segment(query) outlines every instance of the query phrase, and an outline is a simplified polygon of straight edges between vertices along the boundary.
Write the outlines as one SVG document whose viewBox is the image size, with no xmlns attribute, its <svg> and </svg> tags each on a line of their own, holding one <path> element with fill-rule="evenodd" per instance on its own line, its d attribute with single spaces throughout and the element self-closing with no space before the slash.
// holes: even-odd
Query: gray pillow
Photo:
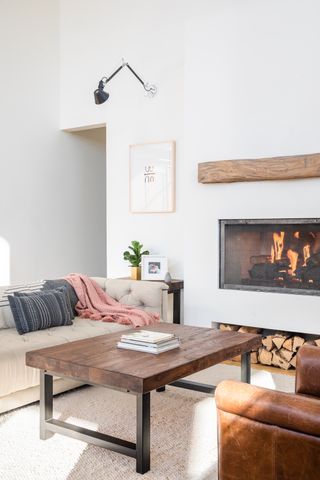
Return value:
<svg viewBox="0 0 320 480">
<path fill-rule="evenodd" d="M 39 293 L 39 292 L 27 294 L 19 293 L 15 295 L 9 295 L 8 298 L 18 333 L 21 334 L 57 326 L 72 325 L 72 322 L 67 304 L 67 296 L 66 292 L 61 288 L 58 290 L 50 290 L 46 292 Z"/>
<path fill-rule="evenodd" d="M 20 292 L 29 293 L 36 291 L 41 291 L 44 281 L 39 281 L 35 282 L 10 286 L 1 287 L 0 292 L 0 329 L 9 328 L 15 328 L 15 324 L 11 309 L 9 304 L 8 295 L 12 295 L 16 292 Z"/>
<path fill-rule="evenodd" d="M 78 302 L 78 298 L 74 289 L 71 284 L 64 279 L 57 279 L 53 280 L 46 280 L 44 281 L 43 290 L 49 290 L 56 289 L 62 286 L 66 287 L 69 297 L 74 316 L 72 317 L 73 319 L 75 315 L 77 315 L 75 308 L 75 307 Z"/>
<path fill-rule="evenodd" d="M 53 290 L 55 291 L 59 291 L 63 293 L 65 297 L 66 302 L 70 317 L 71 320 L 75 319 L 74 318 L 74 313 L 72 308 L 68 291 L 66 287 L 62 286 Z M 20 292 L 14 292 L 14 296 L 21 297 L 30 295 L 30 293 Z M 47 291 L 41 290 L 43 291 L 33 292 L 33 293 L 41 296 L 42 295 L 46 295 L 49 291 L 53 291 L 51 290 L 45 290 Z"/>
</svg>

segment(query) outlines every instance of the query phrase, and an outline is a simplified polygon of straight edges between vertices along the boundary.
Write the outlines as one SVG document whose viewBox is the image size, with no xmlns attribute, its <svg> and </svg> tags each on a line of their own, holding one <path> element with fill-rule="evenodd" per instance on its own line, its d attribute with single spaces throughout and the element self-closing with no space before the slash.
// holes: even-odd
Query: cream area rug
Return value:
<svg viewBox="0 0 320 480">
<path fill-rule="evenodd" d="M 214 399 L 204 394 L 167 386 L 166 392 L 151 393 L 151 470 L 142 476 L 136 473 L 134 459 L 57 434 L 45 441 L 39 440 L 39 404 L 30 405 L 0 416 L 0 480 L 120 480 L 125 479 L 212 480 L 216 480 L 216 415 Z M 135 396 L 99 387 L 83 387 L 54 398 L 54 416 L 62 420 L 135 442 Z"/>
<path fill-rule="evenodd" d="M 128 457 L 69 438 L 57 434 L 45 441 L 39 440 L 39 405 L 35 404 L 21 408 L 0 416 L 0 480 L 147 480 L 217 480 L 217 439 L 216 412 L 214 398 L 208 395 L 168 386 L 166 392 L 151 394 L 151 470 L 143 475 L 135 474 L 135 460 Z M 64 394 L 54 398 L 54 413 L 56 418 L 135 442 L 135 399 L 133 395 L 117 392 L 99 387 L 84 387 Z M 252 370 L 252 383 L 263 387 L 290 392 L 294 392 L 294 377 L 257 370 Z M 240 369 L 236 366 L 218 365 L 188 377 L 193 380 L 216 385 L 224 379 L 240 380 Z"/>
</svg>

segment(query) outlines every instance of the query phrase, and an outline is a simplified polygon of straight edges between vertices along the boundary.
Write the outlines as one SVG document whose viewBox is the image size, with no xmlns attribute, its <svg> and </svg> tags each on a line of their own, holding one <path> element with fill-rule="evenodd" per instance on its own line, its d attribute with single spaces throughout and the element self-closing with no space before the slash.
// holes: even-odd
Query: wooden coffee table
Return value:
<svg viewBox="0 0 320 480">
<path fill-rule="evenodd" d="M 157 355 L 120 349 L 116 345 L 121 336 L 122 332 L 100 336 L 33 351 L 26 353 L 26 365 L 40 369 L 40 438 L 45 440 L 55 433 L 59 433 L 136 458 L 136 471 L 142 474 L 150 470 L 150 392 L 155 389 L 164 391 L 164 386 L 169 384 L 178 387 L 187 388 L 213 394 L 216 387 L 180 379 L 241 354 L 241 380 L 250 383 L 250 351 L 261 344 L 261 337 L 257 335 L 228 331 L 220 331 L 204 328 L 162 323 L 144 328 L 156 331 L 173 332 L 181 338 L 180 348 Z M 53 419 L 53 375 L 80 380 L 87 384 L 103 386 L 124 391 L 136 395 L 137 399 L 136 416 L 136 444 L 98 432 Z"/>
</svg>

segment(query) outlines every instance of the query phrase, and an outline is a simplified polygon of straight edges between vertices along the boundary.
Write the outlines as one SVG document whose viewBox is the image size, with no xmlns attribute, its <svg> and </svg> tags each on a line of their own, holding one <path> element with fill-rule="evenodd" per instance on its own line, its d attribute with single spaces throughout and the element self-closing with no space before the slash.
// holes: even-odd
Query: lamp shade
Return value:
<svg viewBox="0 0 320 480">
<path fill-rule="evenodd" d="M 100 104 L 104 103 L 109 97 L 109 94 L 102 89 L 104 88 L 99 88 L 94 91 L 94 95 L 95 103 L 99 105 Z"/>
</svg>

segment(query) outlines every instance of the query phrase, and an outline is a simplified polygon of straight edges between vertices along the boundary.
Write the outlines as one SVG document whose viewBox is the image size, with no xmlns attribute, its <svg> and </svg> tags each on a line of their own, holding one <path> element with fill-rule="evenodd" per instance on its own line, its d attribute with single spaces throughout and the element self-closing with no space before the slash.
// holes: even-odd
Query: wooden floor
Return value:
<svg viewBox="0 0 320 480">
<path fill-rule="evenodd" d="M 295 377 L 295 374 L 296 370 L 294 369 L 285 370 L 280 368 L 259 364 L 251 364 L 251 368 L 257 370 L 265 371 L 270 373 L 274 373 L 286 375 Z M 224 364 L 234 366 L 240 366 L 240 362 L 228 361 L 223 362 Z"/>
</svg>

